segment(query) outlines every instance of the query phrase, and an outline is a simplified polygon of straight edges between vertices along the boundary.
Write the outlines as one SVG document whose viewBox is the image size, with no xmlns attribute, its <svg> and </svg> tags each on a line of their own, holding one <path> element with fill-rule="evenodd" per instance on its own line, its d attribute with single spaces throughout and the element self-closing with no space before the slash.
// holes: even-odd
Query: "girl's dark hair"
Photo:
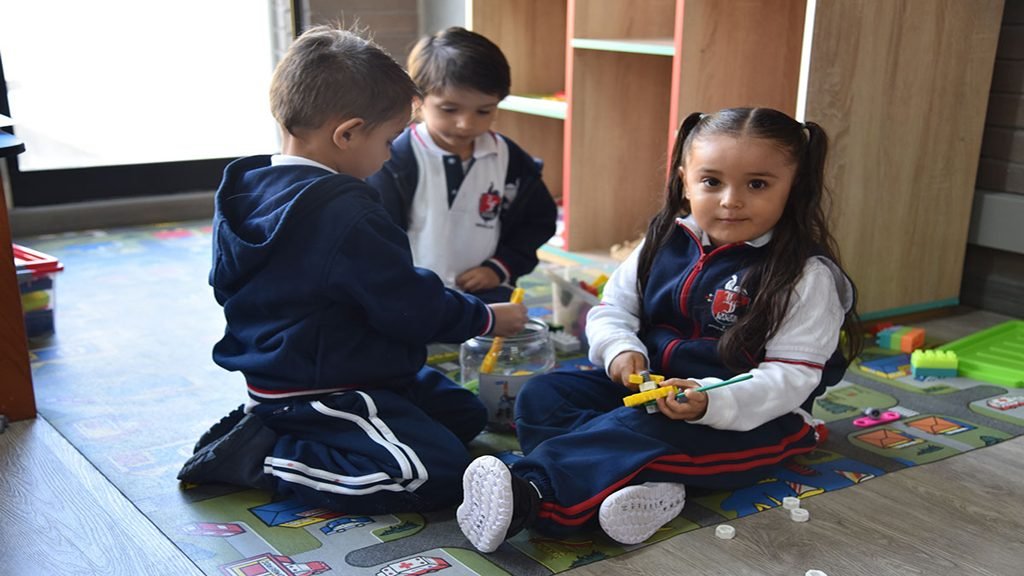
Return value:
<svg viewBox="0 0 1024 576">
<path fill-rule="evenodd" d="M 294 41 L 276 67 L 271 82 L 270 97 L 272 113 L 280 125 L 292 135 L 297 131 L 317 129 L 330 119 L 363 118 L 368 130 L 402 115 L 411 116 L 413 100 L 419 95 L 415 85 L 398 63 L 375 43 L 360 36 L 360 32 L 341 29 L 335 26 L 320 25 L 306 31 Z"/>
<path fill-rule="evenodd" d="M 471 89 L 503 99 L 510 93 L 511 76 L 510 67 L 500 48 L 484 36 L 461 27 L 452 27 L 423 38 L 413 47 L 408 58 L 408 72 L 423 95 L 439 94 L 449 88 Z"/>
<path fill-rule="evenodd" d="M 708 135 L 724 135 L 768 140 L 787 153 L 797 165 L 795 176 L 783 213 L 766 248 L 768 256 L 747 270 L 743 285 L 755 295 L 746 313 L 724 333 L 718 344 L 720 355 L 728 367 L 741 372 L 759 355 L 784 319 L 792 292 L 810 256 L 822 255 L 840 265 L 838 247 L 828 228 L 827 210 L 829 193 L 824 183 L 824 171 L 828 145 L 827 136 L 820 126 L 812 122 L 800 123 L 783 113 L 770 108 L 730 108 L 711 114 L 692 113 L 682 123 L 677 134 L 670 162 L 670 177 L 666 186 L 664 204 L 649 226 L 638 264 L 638 289 L 642 298 L 655 256 L 671 235 L 677 217 L 689 214 L 690 206 L 684 192 L 684 183 L 680 174 L 693 141 Z M 846 336 L 841 344 L 848 362 L 860 352 L 863 338 L 854 304 L 846 314 L 843 325 Z"/>
</svg>

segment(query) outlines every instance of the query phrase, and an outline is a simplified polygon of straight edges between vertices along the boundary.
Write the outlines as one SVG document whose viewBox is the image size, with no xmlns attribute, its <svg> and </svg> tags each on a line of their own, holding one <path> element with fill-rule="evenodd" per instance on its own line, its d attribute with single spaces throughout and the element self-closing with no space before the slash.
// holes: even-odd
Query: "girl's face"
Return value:
<svg viewBox="0 0 1024 576">
<path fill-rule="evenodd" d="M 725 135 L 706 135 L 692 141 L 683 166 L 679 168 L 693 216 L 697 223 L 708 235 L 714 246 L 751 241 L 773 229 L 782 216 L 795 177 L 796 165 L 790 156 L 769 140 Z"/>
</svg>

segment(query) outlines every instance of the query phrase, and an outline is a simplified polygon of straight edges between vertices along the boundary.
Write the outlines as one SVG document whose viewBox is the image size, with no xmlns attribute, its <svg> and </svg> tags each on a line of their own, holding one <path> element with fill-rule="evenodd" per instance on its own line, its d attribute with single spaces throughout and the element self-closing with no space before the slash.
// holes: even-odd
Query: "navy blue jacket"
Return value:
<svg viewBox="0 0 1024 576">
<path fill-rule="evenodd" d="M 209 278 L 218 302 L 223 306 L 227 324 L 224 337 L 214 346 L 213 357 L 219 366 L 244 373 L 252 397 L 265 399 L 356 387 L 407 385 L 425 364 L 427 342 L 460 342 L 492 330 L 493 312 L 477 298 L 446 289 L 435 273 L 413 266 L 407 238 L 382 208 L 377 192 L 361 180 L 308 165 L 270 166 L 269 155 L 238 159 L 227 166 L 216 196 L 213 229 L 213 266 Z"/>
<path fill-rule="evenodd" d="M 489 262 L 480 263 L 495 271 L 503 282 L 514 285 L 517 278 L 532 271 L 538 264 L 537 250 L 552 237 L 556 230 L 557 207 L 542 179 L 539 163 L 507 137 L 501 136 L 508 145 L 509 160 L 505 184 L 518 182 L 518 194 L 512 203 L 502 205 L 500 212 L 501 231 L 497 248 L 493 257 L 506 265 L 511 276 L 507 278 L 499 267 Z M 392 144 L 390 160 L 386 162 L 380 171 L 366 180 L 379 190 L 385 208 L 395 222 L 405 231 L 409 226 L 409 210 L 418 185 L 419 167 L 412 147 L 411 128 L 407 128 Z"/>
<path fill-rule="evenodd" d="M 664 246 L 657 253 L 645 286 L 641 338 L 649 351 L 652 371 L 661 374 L 690 374 L 701 377 L 731 378 L 736 373 L 723 364 L 717 350 L 720 337 L 755 297 L 754 293 L 739 294 L 730 290 L 729 283 L 734 276 L 742 278 L 748 268 L 763 257 L 767 246 L 756 247 L 748 244 L 730 244 L 708 251 L 692 231 L 681 225 L 676 227 Z M 848 363 L 838 348 L 824 366 L 821 382 L 805 403 L 804 409 L 809 411 L 814 398 L 824 393 L 826 387 L 837 384 L 844 374 Z M 764 359 L 764 350 L 750 352 L 747 370 L 753 368 Z"/>
</svg>

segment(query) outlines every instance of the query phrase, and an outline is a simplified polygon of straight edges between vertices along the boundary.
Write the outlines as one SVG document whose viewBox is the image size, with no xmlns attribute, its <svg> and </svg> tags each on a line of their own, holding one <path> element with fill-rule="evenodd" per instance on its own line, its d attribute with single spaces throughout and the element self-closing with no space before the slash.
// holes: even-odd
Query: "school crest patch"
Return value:
<svg viewBox="0 0 1024 576">
<path fill-rule="evenodd" d="M 478 210 L 481 218 L 485 221 L 490 221 L 497 218 L 501 204 L 501 196 L 492 183 L 486 192 L 482 194 L 479 199 Z"/>
<path fill-rule="evenodd" d="M 749 304 L 750 299 L 745 290 L 740 286 L 738 276 L 734 274 L 723 287 L 715 291 L 712 301 L 711 311 L 715 320 L 722 325 L 730 325 L 736 322 L 740 310 Z"/>
</svg>

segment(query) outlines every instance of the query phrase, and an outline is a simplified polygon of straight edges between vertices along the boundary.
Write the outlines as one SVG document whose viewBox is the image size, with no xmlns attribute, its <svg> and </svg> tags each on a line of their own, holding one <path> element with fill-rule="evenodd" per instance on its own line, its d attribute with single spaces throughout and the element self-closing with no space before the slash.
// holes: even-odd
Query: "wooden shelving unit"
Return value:
<svg viewBox="0 0 1024 576">
<path fill-rule="evenodd" d="M 781 0 L 770 2 L 720 2 L 713 0 L 569 0 L 568 109 L 566 135 L 566 172 L 563 190 L 565 213 L 565 245 L 572 250 L 599 250 L 639 237 L 662 200 L 667 160 L 680 118 L 694 111 L 710 111 L 734 105 L 771 105 L 792 112 L 796 102 L 805 0 Z"/>
<path fill-rule="evenodd" d="M 836 230 L 847 267 L 860 289 L 861 309 L 870 315 L 948 305 L 957 301 L 982 129 L 1003 0 L 919 0 L 815 2 L 810 23 L 806 0 L 469 0 L 472 27 L 499 43 L 512 64 L 514 97 L 503 103 L 498 128 L 545 162 L 545 181 L 562 202 L 565 221 L 562 245 L 571 251 L 604 251 L 616 243 L 638 239 L 661 202 L 669 152 L 679 121 L 693 111 L 708 112 L 732 106 L 773 107 L 797 116 L 799 103 L 807 118 L 823 125 L 831 137 L 830 183 L 836 191 Z M 534 98 L 565 90 L 565 104 Z"/>
<path fill-rule="evenodd" d="M 544 180 L 555 198 L 562 197 L 564 121 L 567 103 L 541 98 L 564 92 L 566 63 L 566 0 L 468 0 L 467 27 L 486 36 L 501 47 L 511 67 L 513 94 L 501 103 L 496 129 L 516 142 L 531 154 L 544 162 Z"/>
</svg>

